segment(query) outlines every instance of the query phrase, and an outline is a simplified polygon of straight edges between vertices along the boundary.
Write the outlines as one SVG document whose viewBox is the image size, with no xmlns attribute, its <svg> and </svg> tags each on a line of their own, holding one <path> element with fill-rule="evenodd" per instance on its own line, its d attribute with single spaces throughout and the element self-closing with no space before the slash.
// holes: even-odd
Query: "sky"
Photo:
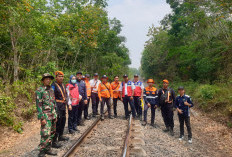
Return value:
<svg viewBox="0 0 232 157">
<path fill-rule="evenodd" d="M 127 38 L 126 46 L 128 47 L 130 52 L 130 56 L 132 63 L 129 67 L 138 68 L 140 67 L 141 54 L 144 48 L 144 44 L 148 39 L 147 35 L 149 27 L 153 24 L 155 25 L 153 26 L 159 26 L 161 21 L 165 15 L 171 12 L 171 10 L 169 6 L 166 2 L 166 0 L 109 0 L 107 9 L 109 16 L 111 19 L 115 17 L 120 20 L 123 26 L 121 34 Z"/>
</svg>

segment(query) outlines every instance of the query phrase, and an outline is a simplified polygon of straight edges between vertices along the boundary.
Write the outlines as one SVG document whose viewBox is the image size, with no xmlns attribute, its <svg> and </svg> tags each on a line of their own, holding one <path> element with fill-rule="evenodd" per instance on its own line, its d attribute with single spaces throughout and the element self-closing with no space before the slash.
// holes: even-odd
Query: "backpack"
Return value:
<svg viewBox="0 0 232 157">
<path fill-rule="evenodd" d="M 168 98 L 168 91 L 169 93 L 170 94 L 170 90 L 169 87 L 165 93 L 163 89 L 162 88 L 162 93 L 160 98 L 160 102 L 161 104 L 165 104 L 165 102 Z M 169 96 L 170 96 L 170 95 L 169 95 Z"/>
</svg>

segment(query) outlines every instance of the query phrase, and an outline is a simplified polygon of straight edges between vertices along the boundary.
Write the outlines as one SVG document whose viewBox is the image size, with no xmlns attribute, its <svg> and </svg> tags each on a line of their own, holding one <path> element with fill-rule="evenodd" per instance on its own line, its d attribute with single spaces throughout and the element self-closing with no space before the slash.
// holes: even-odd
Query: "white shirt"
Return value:
<svg viewBox="0 0 232 157">
<path fill-rule="evenodd" d="M 91 92 L 96 93 L 98 92 L 98 87 L 101 82 L 102 81 L 98 80 L 92 79 L 91 81 L 90 79 L 90 84 L 91 88 L 93 88 Z"/>
<path fill-rule="evenodd" d="M 128 95 L 127 88 L 127 84 L 128 82 L 124 84 L 125 88 L 125 95 Z M 132 85 L 131 83 L 132 90 L 136 89 L 135 88 L 135 86 L 133 82 L 131 80 Z M 122 93 L 123 86 L 121 84 L 119 91 L 121 91 Z"/>
</svg>

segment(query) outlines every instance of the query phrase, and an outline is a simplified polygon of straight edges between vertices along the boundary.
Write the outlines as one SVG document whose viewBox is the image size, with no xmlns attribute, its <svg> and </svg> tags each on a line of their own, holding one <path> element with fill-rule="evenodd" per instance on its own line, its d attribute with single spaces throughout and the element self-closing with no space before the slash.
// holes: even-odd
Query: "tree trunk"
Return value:
<svg viewBox="0 0 232 157">
<path fill-rule="evenodd" d="M 13 59 L 14 63 L 13 62 L 14 77 L 13 82 L 14 80 L 14 82 L 18 80 L 19 63 L 18 55 L 18 51 L 16 47 L 17 43 L 15 36 L 14 27 L 12 27 L 12 30 L 10 29 L 11 42 L 12 46 L 12 50 L 14 55 Z"/>
</svg>

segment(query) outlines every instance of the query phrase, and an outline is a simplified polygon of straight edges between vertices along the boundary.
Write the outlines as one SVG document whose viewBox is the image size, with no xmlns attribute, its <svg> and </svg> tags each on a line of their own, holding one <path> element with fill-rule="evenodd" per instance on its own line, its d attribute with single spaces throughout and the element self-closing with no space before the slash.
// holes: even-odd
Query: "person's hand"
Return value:
<svg viewBox="0 0 232 157">
<path fill-rule="evenodd" d="M 151 107 L 151 104 L 150 103 L 146 104 L 149 106 L 147 107 Z"/>
<path fill-rule="evenodd" d="M 177 109 L 177 110 L 179 114 L 183 114 L 183 111 L 181 109 Z"/>
<path fill-rule="evenodd" d="M 123 101 L 123 98 L 121 96 L 120 100 Z"/>
<path fill-rule="evenodd" d="M 70 105 L 69 104 L 68 108 L 71 112 L 72 109 L 72 106 Z"/>
<path fill-rule="evenodd" d="M 100 99 L 100 102 L 102 102 L 102 99 Z"/>
<path fill-rule="evenodd" d="M 79 99 L 80 102 L 82 100 L 82 96 L 80 94 Z"/>
<path fill-rule="evenodd" d="M 185 100 L 184 105 L 189 106 L 190 106 L 188 102 L 186 101 Z"/>
<path fill-rule="evenodd" d="M 133 96 L 131 96 L 130 99 L 133 100 Z"/>
<path fill-rule="evenodd" d="M 88 100 L 84 100 L 84 104 L 87 104 L 88 102 Z"/>
<path fill-rule="evenodd" d="M 45 123 L 47 123 L 45 119 L 44 119 L 42 120 L 41 121 L 41 125 L 43 125 L 43 126 L 47 124 Z"/>
</svg>

